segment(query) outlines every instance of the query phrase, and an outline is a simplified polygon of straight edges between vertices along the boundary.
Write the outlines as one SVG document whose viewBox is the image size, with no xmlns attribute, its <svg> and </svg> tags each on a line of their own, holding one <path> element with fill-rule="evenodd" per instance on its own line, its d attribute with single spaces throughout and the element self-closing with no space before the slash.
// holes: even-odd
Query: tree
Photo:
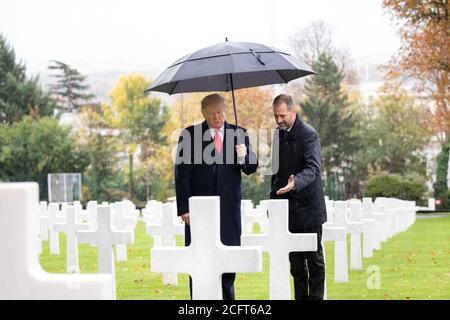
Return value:
<svg viewBox="0 0 450 320">
<path fill-rule="evenodd" d="M 29 116 L 25 116 L 21 121 L 10 124 L 0 124 L 0 180 L 9 182 L 18 181 L 33 181 L 39 183 L 41 199 L 47 199 L 47 174 L 59 172 L 83 172 L 88 164 L 89 159 L 86 153 L 70 134 L 70 127 L 62 127 L 56 118 L 43 117 L 36 121 Z"/>
<path fill-rule="evenodd" d="M 433 186 L 434 190 L 434 195 L 436 199 L 441 199 L 443 202 L 443 208 L 450 208 L 450 201 L 449 203 L 450 198 L 446 198 L 449 191 L 448 186 L 448 177 L 450 149 L 450 143 L 446 143 L 443 147 L 437 158 L 437 168 L 436 181 Z"/>
<path fill-rule="evenodd" d="M 65 63 L 56 60 L 52 60 L 48 68 L 50 70 L 56 70 L 58 73 L 51 76 L 56 79 L 56 83 L 49 86 L 52 94 L 58 102 L 57 107 L 60 112 L 68 112 L 79 111 L 81 107 L 95 97 L 93 94 L 88 93 L 89 85 L 85 84 L 86 76 L 81 75 L 77 70 L 72 68 Z"/>
<path fill-rule="evenodd" d="M 450 109 L 449 102 L 450 96 L 449 92 L 450 84 L 449 80 L 450 62 L 450 37 L 449 0 L 383 0 L 383 7 L 396 21 L 402 43 L 398 52 L 386 68 L 388 79 L 394 79 L 399 81 L 412 80 L 415 85 L 415 90 L 424 98 L 428 114 L 427 121 L 423 123 L 429 131 L 435 134 L 441 143 L 445 143 L 450 138 Z"/>
<path fill-rule="evenodd" d="M 21 120 L 24 115 L 31 115 L 35 118 L 52 115 L 55 107 L 55 102 L 50 98 L 49 94 L 44 92 L 39 85 L 39 79 L 37 76 L 28 79 L 26 75 L 26 68 L 24 64 L 16 61 L 15 52 L 12 46 L 8 44 L 6 39 L 0 33 L 0 123 L 10 123 Z"/>
<path fill-rule="evenodd" d="M 349 103 L 347 94 L 342 89 L 342 82 L 344 78 L 343 71 L 338 68 L 332 57 L 324 53 L 319 55 L 318 60 L 311 65 L 318 74 L 306 80 L 305 91 L 306 98 L 300 104 L 303 118 L 317 130 L 320 137 L 322 149 L 322 164 L 324 176 L 325 176 L 327 193 L 334 198 L 338 197 L 332 194 L 332 192 L 339 176 L 347 177 L 352 176 L 352 171 L 353 155 L 358 148 L 360 143 L 357 136 L 354 135 L 355 120 L 353 107 Z"/>
<path fill-rule="evenodd" d="M 371 103 L 368 107 L 370 111 L 366 120 L 362 134 L 366 147 L 366 160 L 371 164 L 373 171 L 385 171 L 403 175 L 414 172 L 425 176 L 425 164 L 422 151 L 429 139 L 427 133 L 419 124 L 424 115 L 423 111 L 415 102 L 415 98 L 407 94 L 406 91 L 399 88 L 397 86 L 385 85 L 380 91 L 379 97 Z"/>
<path fill-rule="evenodd" d="M 113 130 L 107 126 L 105 122 L 101 105 L 94 104 L 84 108 L 81 114 L 83 125 L 78 134 L 78 139 L 84 146 L 89 158 L 89 165 L 83 175 L 84 182 L 83 197 L 86 200 L 108 201 L 109 202 L 121 200 L 126 194 L 126 187 L 125 180 L 119 166 L 119 159 L 117 155 L 121 147 L 114 137 Z"/>
<path fill-rule="evenodd" d="M 348 84 L 357 84 L 359 81 L 358 73 L 355 67 L 349 51 L 344 48 L 338 48 L 333 41 L 333 29 L 322 21 L 317 21 L 310 24 L 306 27 L 297 31 L 291 35 L 289 41 L 296 57 L 310 65 L 316 62 L 321 54 L 326 54 L 332 58 L 343 72 L 345 76 L 344 80 Z"/>
<path fill-rule="evenodd" d="M 367 181 L 364 196 L 373 198 L 380 197 L 390 197 L 405 200 L 412 200 L 422 204 L 427 193 L 425 179 L 424 177 L 413 173 L 406 175 L 391 174 L 387 172 L 380 172 L 380 173 L 372 177 Z"/>
<path fill-rule="evenodd" d="M 103 111 L 107 125 L 111 128 L 117 129 L 120 133 L 118 139 L 122 143 L 123 149 L 128 158 L 129 198 L 132 199 L 134 195 L 134 157 L 138 154 L 138 160 L 142 163 L 148 161 L 157 162 L 155 158 L 156 147 L 166 144 L 166 137 L 161 134 L 161 130 L 168 119 L 168 113 L 167 106 L 163 105 L 159 99 L 151 97 L 145 90 L 149 87 L 150 83 L 144 76 L 135 74 L 121 77 L 118 83 L 111 93 L 111 105 L 103 105 Z M 146 180 L 150 184 L 153 179 L 152 170 L 149 170 L 146 175 Z"/>
</svg>

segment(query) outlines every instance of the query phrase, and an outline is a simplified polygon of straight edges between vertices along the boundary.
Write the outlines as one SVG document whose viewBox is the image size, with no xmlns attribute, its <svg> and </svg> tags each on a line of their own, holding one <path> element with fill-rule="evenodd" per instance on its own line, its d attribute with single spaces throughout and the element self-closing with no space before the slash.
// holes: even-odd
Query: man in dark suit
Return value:
<svg viewBox="0 0 450 320">
<path fill-rule="evenodd" d="M 257 169 L 257 162 L 256 155 L 252 150 L 246 130 L 230 124 L 225 121 L 225 100 L 220 94 L 212 94 L 204 98 L 201 103 L 202 112 L 205 122 L 185 128 L 181 133 L 178 144 L 175 169 L 175 181 L 176 197 L 178 214 L 185 223 L 185 245 L 187 246 L 191 243 L 189 221 L 189 196 L 220 196 L 220 224 L 221 240 L 224 245 L 239 246 L 241 233 L 241 220 L 240 203 L 242 198 L 241 183 L 241 171 L 248 175 L 254 173 Z M 224 300 L 231 300 L 235 299 L 234 288 L 235 273 L 222 274 L 222 291 Z M 190 278 L 191 296 L 192 298 L 192 287 Z"/>
<path fill-rule="evenodd" d="M 323 299 L 324 293 L 325 265 L 321 243 L 322 224 L 326 222 L 326 210 L 321 175 L 321 149 L 319 136 L 314 128 L 301 120 L 294 109 L 293 99 L 289 95 L 281 94 L 274 99 L 273 104 L 274 117 L 279 127 L 275 130 L 274 143 L 279 143 L 279 149 L 274 156 L 273 161 L 278 169 L 272 176 L 272 189 L 269 198 L 276 199 L 289 199 L 289 230 L 294 233 L 317 233 L 317 246 L 318 250 L 313 252 L 290 252 L 291 273 L 294 279 L 295 299 L 301 300 L 305 299 L 316 300 Z"/>
</svg>

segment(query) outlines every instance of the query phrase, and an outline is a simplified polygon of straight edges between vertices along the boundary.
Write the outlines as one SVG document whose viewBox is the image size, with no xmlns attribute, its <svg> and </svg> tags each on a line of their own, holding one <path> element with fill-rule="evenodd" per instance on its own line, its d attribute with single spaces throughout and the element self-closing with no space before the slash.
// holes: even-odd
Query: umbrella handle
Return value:
<svg viewBox="0 0 450 320">
<path fill-rule="evenodd" d="M 233 106 L 235 121 L 237 133 L 237 142 L 239 145 L 242 139 L 243 141 L 241 134 L 240 136 L 240 131 L 238 127 L 237 113 L 236 108 L 235 97 L 234 93 L 233 78 L 231 73 L 229 74 L 230 78 L 231 90 L 232 94 Z M 243 165 L 245 161 L 245 157 L 238 156 L 237 163 Z M 245 144 L 245 139 L 244 142 Z"/>
<path fill-rule="evenodd" d="M 230 80 L 232 96 L 233 106 L 235 121 L 236 127 L 238 127 L 238 123 L 237 116 L 236 107 L 234 91 L 233 78 L 232 74 L 230 72 L 229 77 L 230 75 Z"/>
</svg>

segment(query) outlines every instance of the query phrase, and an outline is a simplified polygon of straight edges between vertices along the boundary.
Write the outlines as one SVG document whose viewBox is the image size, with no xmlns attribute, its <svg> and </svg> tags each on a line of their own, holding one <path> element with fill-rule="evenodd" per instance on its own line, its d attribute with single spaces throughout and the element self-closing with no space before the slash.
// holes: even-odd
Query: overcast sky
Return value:
<svg viewBox="0 0 450 320">
<path fill-rule="evenodd" d="M 322 20 L 334 29 L 336 45 L 347 47 L 356 60 L 383 63 L 398 49 L 400 42 L 389 16 L 384 13 L 381 7 L 382 0 L 228 0 L 224 1 L 202 0 L 154 1 L 144 0 L 0 0 L 0 30 L 14 47 L 18 56 L 26 63 L 29 73 L 44 72 L 48 65 L 48 60 L 62 60 L 86 74 L 97 72 L 112 71 L 131 72 L 137 70 L 162 70 L 183 55 L 207 46 L 224 41 L 226 36 L 231 41 L 259 42 L 291 52 L 288 39 L 295 31 L 315 21 Z"/>
</svg>

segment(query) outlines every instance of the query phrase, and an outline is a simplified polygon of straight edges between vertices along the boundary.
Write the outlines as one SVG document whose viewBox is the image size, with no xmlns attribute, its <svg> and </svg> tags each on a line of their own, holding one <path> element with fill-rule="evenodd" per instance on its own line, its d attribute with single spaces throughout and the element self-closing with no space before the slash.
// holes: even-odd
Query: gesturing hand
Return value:
<svg viewBox="0 0 450 320">
<path fill-rule="evenodd" d="M 295 184 L 294 175 L 290 175 L 287 185 L 284 187 L 279 189 L 276 193 L 277 195 L 281 195 L 286 193 L 294 189 L 295 188 Z"/>
</svg>

